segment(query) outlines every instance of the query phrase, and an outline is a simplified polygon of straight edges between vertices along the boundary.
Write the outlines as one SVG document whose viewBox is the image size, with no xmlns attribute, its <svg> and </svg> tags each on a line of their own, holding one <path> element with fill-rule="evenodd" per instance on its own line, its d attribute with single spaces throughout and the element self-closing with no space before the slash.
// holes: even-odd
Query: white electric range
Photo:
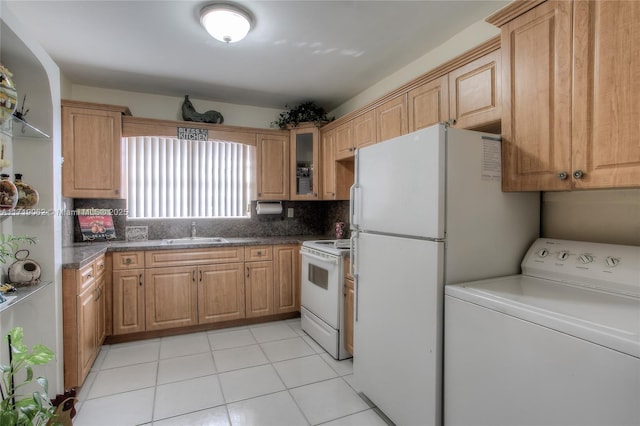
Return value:
<svg viewBox="0 0 640 426">
<path fill-rule="evenodd" d="M 342 240 L 316 240 L 303 242 L 301 250 L 302 259 L 301 278 L 301 323 L 302 329 L 336 359 L 340 360 L 353 356 L 345 350 L 344 337 L 344 305 L 343 301 L 344 273 L 344 257 L 349 255 L 349 239 Z"/>
</svg>

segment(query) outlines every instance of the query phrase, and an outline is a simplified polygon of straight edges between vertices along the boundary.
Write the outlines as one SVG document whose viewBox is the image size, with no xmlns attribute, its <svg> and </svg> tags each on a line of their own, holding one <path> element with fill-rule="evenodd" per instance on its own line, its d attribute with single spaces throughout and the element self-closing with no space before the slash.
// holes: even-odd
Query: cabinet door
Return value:
<svg viewBox="0 0 640 426">
<path fill-rule="evenodd" d="M 115 335 L 145 331 L 144 273 L 144 269 L 134 269 L 130 270 L 122 270 L 114 271 L 112 280 L 113 290 L 113 334 Z"/>
<path fill-rule="evenodd" d="M 496 50 L 481 57 L 449 73 L 450 118 L 454 120 L 454 127 L 469 129 L 481 127 L 501 121 L 501 83 L 501 60 L 500 51 Z"/>
<path fill-rule="evenodd" d="M 295 312 L 300 310 L 300 256 L 299 252 L 300 248 L 298 244 L 294 245 L 274 245 L 274 313 L 278 313 Z"/>
<path fill-rule="evenodd" d="M 571 179 L 562 179 L 558 177 L 560 173 L 571 174 L 570 162 L 571 144 L 571 65 L 572 51 L 571 2 L 561 1 L 548 1 L 507 23 L 501 29 L 503 112 L 502 126 L 503 190 L 508 191 L 535 190 L 555 190 L 570 189 Z"/>
<path fill-rule="evenodd" d="M 374 109 L 357 117 L 352 120 L 353 144 L 355 148 L 360 148 L 377 143 L 376 134 L 376 113 Z"/>
<path fill-rule="evenodd" d="M 640 43 L 640 3 L 636 1 L 574 1 L 574 77 L 572 139 L 572 173 L 583 171 L 581 179 L 573 179 L 574 188 L 595 188 L 640 186 L 640 144 L 638 140 L 640 109 L 640 55 L 637 50 Z"/>
<path fill-rule="evenodd" d="M 381 142 L 407 133 L 408 129 L 407 116 L 407 95 L 403 94 L 375 108 L 377 129 L 377 141 Z"/>
<path fill-rule="evenodd" d="M 321 154 L 322 186 L 321 184 L 322 194 L 321 198 L 324 200 L 336 200 L 336 175 L 335 152 L 335 129 L 324 132 L 321 132 L 321 139 L 320 150 Z"/>
<path fill-rule="evenodd" d="M 62 169 L 62 188 L 63 196 L 75 198 L 123 198 L 123 177 L 121 164 L 123 152 L 121 139 L 122 113 L 117 111 L 106 111 L 62 106 L 62 154 L 65 160 Z"/>
<path fill-rule="evenodd" d="M 246 273 L 245 285 L 246 307 L 246 318 L 268 315 L 272 314 L 274 309 L 273 294 L 273 262 L 269 261 L 263 262 L 249 262 L 245 263 Z"/>
<path fill-rule="evenodd" d="M 97 354 L 97 344 L 98 338 L 97 334 L 98 328 L 96 321 L 98 314 L 98 304 L 96 301 L 96 286 L 93 284 L 77 297 L 78 333 L 78 383 L 82 383 L 90 370 Z"/>
<path fill-rule="evenodd" d="M 243 263 L 219 264 L 218 265 L 202 266 L 198 268 L 198 316 L 200 324 L 241 319 L 245 317 L 245 283 L 243 271 Z"/>
<path fill-rule="evenodd" d="M 319 131 L 314 123 L 301 123 L 298 127 L 290 131 L 290 140 L 291 146 L 290 157 L 291 161 L 290 170 L 290 199 L 295 200 L 311 200 L 318 199 L 320 193 L 318 188 L 319 154 Z"/>
<path fill-rule="evenodd" d="M 409 121 L 408 119 L 409 133 L 449 119 L 449 100 L 448 75 L 430 81 L 408 92 L 408 109 Z"/>
<path fill-rule="evenodd" d="M 289 199 L 289 138 L 288 134 L 276 135 L 265 135 L 259 134 L 257 137 L 257 196 L 258 200 L 285 200 Z"/>
<path fill-rule="evenodd" d="M 344 337 L 345 349 L 352 354 L 354 354 L 353 342 L 354 334 L 354 309 L 355 303 L 354 280 L 345 278 L 344 285 Z"/>
<path fill-rule="evenodd" d="M 355 156 L 354 155 L 354 149 L 355 145 L 353 139 L 352 124 L 352 120 L 347 122 L 335 128 L 335 159 L 339 160 Z"/>
<path fill-rule="evenodd" d="M 188 326 L 197 324 L 198 319 L 197 312 L 197 268 L 192 266 L 179 267 L 147 269 L 145 273 L 145 326 L 147 331 Z"/>
</svg>

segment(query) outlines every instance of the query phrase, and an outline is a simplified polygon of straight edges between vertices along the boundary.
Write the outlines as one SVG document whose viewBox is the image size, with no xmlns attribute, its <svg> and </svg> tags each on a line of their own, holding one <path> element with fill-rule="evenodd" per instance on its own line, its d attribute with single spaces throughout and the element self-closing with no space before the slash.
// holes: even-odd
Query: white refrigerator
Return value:
<svg viewBox="0 0 640 426">
<path fill-rule="evenodd" d="M 397 425 L 440 425 L 442 421 L 443 311 L 443 287 L 448 284 L 519 273 L 520 262 L 530 244 L 539 236 L 540 193 L 502 193 L 501 188 L 500 136 L 451 128 L 443 123 L 361 149 L 356 152 L 355 182 L 351 194 L 352 263 L 355 281 L 354 370 L 354 385 Z"/>
</svg>

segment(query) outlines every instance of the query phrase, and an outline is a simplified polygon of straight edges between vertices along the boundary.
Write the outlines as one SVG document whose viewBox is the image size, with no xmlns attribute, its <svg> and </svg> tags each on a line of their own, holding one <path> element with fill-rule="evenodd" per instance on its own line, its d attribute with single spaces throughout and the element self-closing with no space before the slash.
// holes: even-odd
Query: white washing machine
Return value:
<svg viewBox="0 0 640 426">
<path fill-rule="evenodd" d="M 444 425 L 607 425 L 640 426 L 640 247 L 624 246 L 548 239 L 539 239 L 531 246 L 522 263 L 523 274 L 445 286 L 444 378 Z"/>
</svg>

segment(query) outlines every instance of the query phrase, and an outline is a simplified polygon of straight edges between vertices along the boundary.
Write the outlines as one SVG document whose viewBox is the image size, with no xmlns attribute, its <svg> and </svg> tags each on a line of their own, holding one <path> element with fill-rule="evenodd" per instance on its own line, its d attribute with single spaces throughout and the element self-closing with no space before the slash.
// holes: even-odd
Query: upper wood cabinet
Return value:
<svg viewBox="0 0 640 426">
<path fill-rule="evenodd" d="M 375 108 L 375 115 L 377 124 L 376 129 L 377 142 L 384 141 L 391 138 L 408 133 L 407 106 L 407 95 L 403 94 L 394 98 Z"/>
<path fill-rule="evenodd" d="M 448 74 L 449 98 L 449 120 L 454 127 L 470 129 L 488 125 L 492 123 L 498 123 L 501 119 L 501 58 L 500 51 L 496 50 L 453 71 Z"/>
<path fill-rule="evenodd" d="M 429 81 L 414 89 L 408 91 L 408 119 L 409 133 L 435 124 L 436 123 L 449 120 L 449 80 L 447 74 L 442 77 Z"/>
<path fill-rule="evenodd" d="M 372 110 L 357 117 L 352 120 L 352 126 L 353 148 L 360 148 L 374 144 L 377 142 L 376 131 L 376 116 L 375 111 Z"/>
<path fill-rule="evenodd" d="M 122 198 L 126 197 L 123 165 L 122 122 L 123 114 L 131 115 L 128 108 L 115 106 L 63 100 L 62 105 L 62 153 L 64 160 L 62 171 L 62 193 L 64 197 L 81 198 Z"/>
<path fill-rule="evenodd" d="M 353 130 L 352 121 L 348 121 L 335 128 L 335 160 L 340 160 L 345 158 L 354 157 L 355 144 L 353 136 Z"/>
<path fill-rule="evenodd" d="M 640 1 L 575 1 L 574 6 L 573 116 L 572 129 L 572 160 L 573 184 L 575 188 L 595 188 L 640 186 L 640 144 L 639 140 L 640 94 Z M 582 170 L 582 178 L 575 177 Z"/>
<path fill-rule="evenodd" d="M 300 123 L 299 126 L 290 130 L 290 199 L 295 200 L 315 200 L 320 198 L 319 183 L 319 130 L 315 123 Z"/>
<path fill-rule="evenodd" d="M 502 120 L 503 191 L 570 189 L 572 179 L 565 177 L 571 175 L 571 53 L 571 2 L 565 1 L 547 2 L 508 22 L 501 28 L 502 56 L 503 71 L 502 76 L 503 97 Z M 565 178 L 559 177 L 564 172 Z"/>
<path fill-rule="evenodd" d="M 322 170 L 321 175 L 322 180 L 321 189 L 321 199 L 326 200 L 336 200 L 336 172 L 335 149 L 335 129 L 324 132 L 321 132 L 320 141 L 321 139 L 320 146 Z"/>
<path fill-rule="evenodd" d="M 547 1 L 523 12 L 521 7 L 532 3 L 518 2 L 488 19 L 501 27 L 503 76 L 503 191 L 535 190 L 558 190 L 640 186 L 640 146 L 637 142 L 640 86 L 637 71 L 640 67 L 640 57 L 635 53 L 640 42 L 640 3 L 623 1 Z"/>
<path fill-rule="evenodd" d="M 290 148 L 289 135 L 285 133 L 281 134 L 258 134 L 256 142 L 257 144 L 257 200 L 285 200 L 289 199 L 289 156 Z"/>
</svg>

